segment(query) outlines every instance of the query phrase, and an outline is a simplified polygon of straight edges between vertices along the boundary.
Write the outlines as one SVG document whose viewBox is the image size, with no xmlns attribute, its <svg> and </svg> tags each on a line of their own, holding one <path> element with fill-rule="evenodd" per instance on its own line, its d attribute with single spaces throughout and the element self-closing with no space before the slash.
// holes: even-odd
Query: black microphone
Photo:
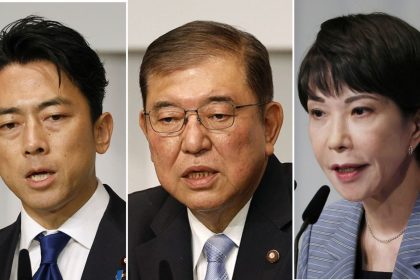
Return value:
<svg viewBox="0 0 420 280">
<path fill-rule="evenodd" d="M 304 211 L 302 215 L 303 223 L 300 229 L 295 238 L 294 246 L 295 256 L 295 278 L 296 278 L 298 255 L 299 250 L 298 249 L 299 241 L 301 236 L 309 224 L 313 224 L 316 223 L 323 209 L 328 197 L 330 192 L 330 189 L 326 184 L 319 189 L 310 202 Z"/>
<path fill-rule="evenodd" d="M 173 280 L 173 275 L 168 261 L 164 260 L 162 260 L 159 264 L 159 279 L 162 280 Z"/>
<path fill-rule="evenodd" d="M 30 259 L 28 250 L 24 249 L 22 249 L 19 253 L 18 267 L 17 278 L 19 280 L 32 280 L 32 273 Z"/>
</svg>

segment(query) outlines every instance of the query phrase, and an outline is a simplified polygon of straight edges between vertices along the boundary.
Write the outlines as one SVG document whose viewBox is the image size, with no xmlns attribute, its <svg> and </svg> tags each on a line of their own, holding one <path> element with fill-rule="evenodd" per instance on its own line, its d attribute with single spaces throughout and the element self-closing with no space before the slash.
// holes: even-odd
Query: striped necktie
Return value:
<svg viewBox="0 0 420 280">
<path fill-rule="evenodd" d="M 206 255 L 208 264 L 206 273 L 205 280 L 229 280 L 229 278 L 225 266 L 226 257 L 235 245 L 233 241 L 224 234 L 215 235 L 208 239 L 204 246 L 204 250 Z"/>
</svg>

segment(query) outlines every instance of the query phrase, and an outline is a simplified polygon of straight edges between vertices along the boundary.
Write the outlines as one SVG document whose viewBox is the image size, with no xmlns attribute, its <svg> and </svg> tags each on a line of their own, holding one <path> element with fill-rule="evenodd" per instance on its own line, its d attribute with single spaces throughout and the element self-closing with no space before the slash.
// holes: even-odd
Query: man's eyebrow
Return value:
<svg viewBox="0 0 420 280">
<path fill-rule="evenodd" d="M 208 99 L 209 102 L 224 102 L 228 101 L 229 102 L 233 102 L 233 99 L 231 97 L 227 96 L 210 96 Z"/>
<path fill-rule="evenodd" d="M 178 105 L 172 102 L 168 101 L 158 101 L 152 106 L 152 110 L 157 110 L 166 107 L 179 107 Z M 207 98 L 207 102 L 220 102 L 225 101 L 233 102 L 233 100 L 231 97 L 227 96 L 219 95 L 221 96 L 211 96 Z"/>
<path fill-rule="evenodd" d="M 362 99 L 369 99 L 378 100 L 378 99 L 375 95 L 371 94 L 360 94 L 346 98 L 344 102 L 347 104 L 348 104 L 355 101 Z"/>
<path fill-rule="evenodd" d="M 43 102 L 38 105 L 38 110 L 41 111 L 46 108 L 51 106 L 66 105 L 70 105 L 71 103 L 70 101 L 61 97 L 57 97 L 52 99 L 51 99 Z"/>
<path fill-rule="evenodd" d="M 72 103 L 68 100 L 61 97 L 57 97 L 52 99 L 41 102 L 37 107 L 38 111 L 41 111 L 48 107 L 53 106 L 64 105 L 68 105 Z M 22 110 L 16 107 L 11 107 L 7 108 L 0 108 L 0 115 L 13 114 L 21 114 L 22 112 Z"/>
<path fill-rule="evenodd" d="M 152 110 L 157 110 L 165 107 L 169 107 L 174 106 L 172 107 L 176 107 L 178 106 L 173 103 L 168 101 L 159 101 L 154 104 L 153 103 Z"/>
<path fill-rule="evenodd" d="M 8 108 L 0 108 L 0 115 L 13 114 L 18 114 L 22 111 L 21 110 L 15 107 L 12 107 Z"/>
</svg>

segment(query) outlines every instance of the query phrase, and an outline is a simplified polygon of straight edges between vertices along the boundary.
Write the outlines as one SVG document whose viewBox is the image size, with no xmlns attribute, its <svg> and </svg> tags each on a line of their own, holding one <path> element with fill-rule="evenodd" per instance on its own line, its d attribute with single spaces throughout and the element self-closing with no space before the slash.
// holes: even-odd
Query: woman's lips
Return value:
<svg viewBox="0 0 420 280">
<path fill-rule="evenodd" d="M 354 181 L 359 178 L 359 177 L 369 164 L 343 164 L 341 165 L 337 164 L 333 164 L 330 169 L 332 170 L 338 179 L 342 182 L 346 183 Z"/>
</svg>

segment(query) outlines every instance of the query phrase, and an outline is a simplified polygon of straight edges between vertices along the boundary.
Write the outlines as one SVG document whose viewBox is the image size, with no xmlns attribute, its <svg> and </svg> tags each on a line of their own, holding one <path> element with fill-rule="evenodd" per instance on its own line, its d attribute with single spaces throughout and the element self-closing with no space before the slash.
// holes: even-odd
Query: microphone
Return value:
<svg viewBox="0 0 420 280">
<path fill-rule="evenodd" d="M 17 278 L 19 279 L 17 280 L 32 280 L 32 273 L 30 259 L 28 250 L 24 249 L 22 249 L 19 253 Z"/>
<path fill-rule="evenodd" d="M 316 223 L 323 209 L 328 197 L 330 192 L 330 189 L 326 184 L 319 189 L 310 202 L 304 211 L 302 215 L 303 223 L 300 229 L 295 238 L 294 248 L 295 254 L 295 279 L 296 277 L 298 257 L 298 247 L 300 238 L 303 233 L 309 224 L 313 224 Z"/>
<path fill-rule="evenodd" d="M 166 260 L 162 260 L 159 264 L 159 279 L 162 280 L 173 280 L 173 275 L 168 261 Z"/>
</svg>

